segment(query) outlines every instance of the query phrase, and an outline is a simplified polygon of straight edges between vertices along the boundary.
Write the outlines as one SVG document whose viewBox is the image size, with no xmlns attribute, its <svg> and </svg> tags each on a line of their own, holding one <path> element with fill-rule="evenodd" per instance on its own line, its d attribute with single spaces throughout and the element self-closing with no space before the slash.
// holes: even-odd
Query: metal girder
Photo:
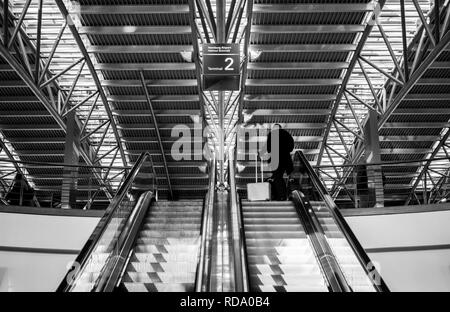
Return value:
<svg viewBox="0 0 450 312">
<path fill-rule="evenodd" d="M 153 87 L 174 87 L 172 88 L 181 87 L 197 87 L 197 79 L 180 79 L 178 80 L 174 79 L 172 80 L 153 80 L 146 82 L 148 87 L 152 88 Z M 140 87 L 142 83 L 138 80 L 103 80 L 102 83 L 104 86 L 111 87 Z"/>
<path fill-rule="evenodd" d="M 320 166 L 327 143 L 331 129 L 332 123 L 331 121 L 335 119 L 338 109 L 340 105 L 350 79 L 353 72 L 357 63 L 361 53 L 376 23 L 377 16 L 374 11 L 371 21 L 366 25 L 363 33 L 359 41 L 356 49 L 351 60 L 340 89 L 336 97 L 335 102 L 332 108 L 332 112 L 324 134 L 324 140 L 321 147 L 317 163 Z M 382 10 L 387 0 L 380 0 L 378 3 L 378 9 Z"/>
<path fill-rule="evenodd" d="M 356 33 L 364 31 L 364 26 L 360 25 L 344 25 L 340 24 L 338 25 L 253 25 L 252 32 L 257 33 L 268 34 L 291 33 L 302 34 L 315 33 L 313 34 L 328 33 Z"/>
<path fill-rule="evenodd" d="M 198 95 L 185 94 L 183 95 L 151 95 L 150 98 L 153 103 L 161 103 L 170 102 L 168 103 L 183 102 L 185 103 L 190 102 L 200 102 L 200 96 Z M 146 102 L 147 100 L 144 95 L 108 95 L 108 101 L 115 102 Z"/>
<path fill-rule="evenodd" d="M 69 13 L 62 0 L 55 0 L 56 3 L 62 15 L 67 22 L 70 30 L 85 60 L 98 91 L 104 107 L 110 121 L 113 132 L 118 146 L 121 154 L 122 162 L 125 167 L 127 166 L 127 161 L 125 157 L 124 150 L 121 142 L 120 135 L 118 131 L 117 126 L 106 96 L 96 71 L 93 63 L 87 51 L 83 41 Z"/>
<path fill-rule="evenodd" d="M 315 70 L 313 69 L 321 70 L 340 69 L 344 69 L 348 68 L 349 63 L 345 62 L 326 62 L 312 63 L 308 62 L 298 63 L 263 63 L 260 62 L 256 63 L 249 63 L 247 68 L 250 70 L 310 70 Z"/>
<path fill-rule="evenodd" d="M 99 63 L 95 65 L 96 69 L 100 70 L 111 71 L 134 71 L 138 70 L 151 71 L 182 71 L 191 70 L 191 71 L 195 70 L 195 64 L 193 63 L 133 63 Z"/>
<path fill-rule="evenodd" d="M 173 13 L 181 14 L 185 14 L 189 13 L 189 6 L 187 5 L 123 5 L 84 5 L 80 6 L 75 6 L 71 13 L 87 15 L 91 14 L 98 15 L 111 15 L 118 14 L 116 15 L 129 14 L 175 14 Z"/>
<path fill-rule="evenodd" d="M 336 5 L 335 3 L 325 4 L 281 4 L 254 4 L 254 12 L 259 14 L 264 13 L 312 13 L 310 12 L 319 13 L 349 13 L 358 12 L 373 11 L 374 7 L 374 3 L 360 4 L 356 3 L 348 4 L 342 4 Z"/>
<path fill-rule="evenodd" d="M 34 72 L 28 67 L 28 71 L 23 67 L 6 47 L 2 46 L 0 48 L 0 54 L 14 71 L 23 81 L 36 97 L 37 100 L 48 110 L 49 114 L 55 122 L 55 130 L 62 130 L 63 133 L 67 132 L 67 128 L 63 118 L 56 109 L 53 97 L 53 91 L 50 87 L 50 83 L 47 87 L 48 95 L 41 91 L 41 86 L 38 86 L 38 82 L 41 77 L 44 78 L 47 73 L 43 72 L 42 76 L 38 75 L 41 71 L 41 63 L 38 58 L 34 65 Z M 23 40 L 28 44 L 31 44 L 30 40 L 26 37 L 22 37 L 23 29 L 17 29 L 17 39 L 20 46 L 25 52 L 25 47 Z M 80 148 L 79 153 L 88 165 L 93 165 L 90 157 L 90 153 L 82 148 Z M 53 88 L 60 89 L 54 80 L 50 82 Z M 100 174 L 98 174 L 94 169 L 94 175 L 101 181 L 103 181 Z M 39 3 L 38 14 L 40 20 L 41 17 L 42 8 Z M 43 125 L 42 128 L 51 129 L 52 125 Z M 28 46 L 29 51 L 34 52 L 33 47 Z M 15 102 L 22 100 L 23 99 L 15 98 Z M 40 21 L 38 21 L 38 28 L 42 25 Z M 39 53 L 39 48 L 38 46 L 35 53 Z M 34 130 L 39 130 L 39 127 L 34 127 Z M 41 31 L 38 29 L 38 37 Z M 28 57 L 25 53 L 22 57 Z M 20 125 L 16 125 L 16 128 L 20 128 Z M 44 67 L 48 70 L 48 65 Z M 24 100 L 29 99 L 26 96 Z M 27 59 L 24 63 L 28 63 Z M 56 40 L 57 43 L 58 38 Z"/>
<path fill-rule="evenodd" d="M 432 162 L 442 148 L 444 148 L 445 143 L 446 143 L 450 136 L 450 127 L 447 127 L 446 131 L 437 145 L 431 153 L 428 158 L 421 170 L 416 180 L 413 185 L 410 193 L 405 203 L 405 205 L 409 205 L 410 201 L 411 201 L 412 197 L 421 181 L 424 176 L 429 169 Z"/>
<path fill-rule="evenodd" d="M 247 7 L 247 20 L 245 32 L 244 36 L 244 60 L 241 79 L 240 84 L 240 92 L 238 104 L 238 124 L 242 124 L 243 120 L 243 112 L 244 102 L 246 98 L 245 96 L 246 92 L 247 78 L 250 62 L 250 52 L 249 52 L 251 32 L 252 30 L 252 23 L 254 0 L 248 0 Z"/>
<path fill-rule="evenodd" d="M 119 130 L 120 129 L 127 130 L 155 130 L 155 127 L 152 125 L 147 123 L 141 124 L 143 123 L 134 123 L 132 124 L 122 124 L 118 125 Z M 167 123 L 163 124 L 158 124 L 160 130 L 169 130 L 171 131 L 174 127 L 179 126 L 179 124 L 173 123 Z M 193 129 L 194 127 L 194 123 L 190 124 L 182 125 L 184 126 Z"/>
<path fill-rule="evenodd" d="M 320 136 L 293 136 L 294 142 L 298 143 L 307 142 L 318 142 L 322 141 L 322 137 Z M 246 138 L 238 138 L 239 142 L 246 142 L 248 143 L 253 142 L 258 142 L 263 143 L 267 142 L 267 137 L 266 137 L 256 136 L 258 137 Z"/>
<path fill-rule="evenodd" d="M 419 141 L 426 142 L 435 142 L 441 138 L 438 136 L 417 136 L 409 135 L 411 136 L 404 135 L 406 136 L 380 136 L 380 142 L 415 142 Z"/>
<path fill-rule="evenodd" d="M 389 128 L 393 129 L 406 128 L 413 128 L 411 129 L 418 128 L 432 128 L 437 129 L 441 128 L 446 128 L 450 126 L 450 122 L 403 122 L 405 123 L 397 122 L 392 122 L 388 123 L 385 123 L 383 127 L 385 129 L 389 129 Z"/>
<path fill-rule="evenodd" d="M 308 115 L 329 115 L 331 111 L 330 109 L 275 109 L 247 109 L 243 111 L 243 113 L 255 116 L 283 116 L 290 115 L 288 116 L 299 115 L 303 116 Z"/>
<path fill-rule="evenodd" d="M 153 125 L 155 128 L 156 133 L 160 149 L 160 152 L 163 159 L 166 178 L 169 191 L 170 195 L 170 198 L 173 198 L 173 194 L 172 189 L 171 182 L 167 165 L 167 162 L 163 144 L 162 145 L 162 141 L 160 131 L 158 127 L 158 124 L 150 97 L 149 93 L 145 79 L 144 74 L 141 70 L 140 72 L 141 86 L 143 88 L 152 117 L 153 123 Z"/>
<path fill-rule="evenodd" d="M 151 34 L 156 35 L 173 35 L 180 34 L 191 35 L 191 30 L 190 26 L 83 26 L 78 29 L 79 34 L 100 35 L 147 35 Z M 58 2 L 62 0 L 54 0 Z"/>
<path fill-rule="evenodd" d="M 422 77 L 429 68 L 434 61 L 444 52 L 446 48 L 450 43 L 450 31 L 448 31 L 442 38 L 441 40 L 418 67 L 415 72 L 413 72 L 410 78 L 401 89 L 398 93 L 394 100 L 382 116 L 379 122 L 379 129 L 381 129 L 386 123 L 392 114 L 406 97 L 411 90 Z M 442 97 L 444 94 L 440 94 L 436 95 L 430 95 L 434 97 Z M 420 95 L 422 98 L 426 95 Z"/>
<path fill-rule="evenodd" d="M 22 174 L 23 177 L 26 177 L 25 176 L 22 170 L 18 164 L 12 153 L 11 153 L 9 149 L 0 137 L 0 149 L 4 151 L 10 161 L 11 161 L 15 168 L 18 173 Z M 26 182 L 26 179 L 25 180 Z"/>
<path fill-rule="evenodd" d="M 249 47 L 250 51 L 257 51 L 278 53 L 287 52 L 305 53 L 312 52 L 349 52 L 354 51 L 358 47 L 353 44 L 305 44 L 307 45 L 299 44 L 281 44 L 277 45 L 273 44 L 250 44 Z"/>
<path fill-rule="evenodd" d="M 271 86 L 275 87 L 282 86 L 319 86 L 323 85 L 325 86 L 336 85 L 340 85 L 343 81 L 340 79 L 247 79 L 246 84 L 248 86 Z"/>
<path fill-rule="evenodd" d="M 323 129 L 327 126 L 326 125 L 325 123 L 284 123 L 280 122 L 279 124 L 283 127 L 283 129 L 291 130 L 304 129 Z M 261 123 L 263 124 L 254 125 L 247 125 L 246 128 L 263 129 L 270 129 L 272 125 L 271 123 Z"/>
<path fill-rule="evenodd" d="M 200 13 L 200 16 L 203 17 L 205 23 L 207 23 L 210 29 L 212 37 L 216 42 L 217 40 L 217 27 L 212 8 L 210 0 L 196 0 L 197 5 Z"/>
<path fill-rule="evenodd" d="M 156 116 L 160 117 L 169 116 L 191 116 L 198 115 L 199 111 L 197 110 L 174 109 L 173 109 L 169 110 L 156 110 L 154 111 Z M 114 110 L 112 115 L 121 116 L 151 116 L 151 113 L 147 110 Z"/>
<path fill-rule="evenodd" d="M 24 69 L 20 63 L 12 56 L 5 46 L 0 45 L 0 54 L 4 59 L 14 70 L 17 74 L 23 81 L 23 82 L 33 93 L 36 97 L 44 106 L 49 112 L 59 126 L 63 131 L 66 131 L 66 126 L 65 121 L 61 117 L 55 108 L 50 102 L 40 88 L 36 84 L 35 82 Z"/>
<path fill-rule="evenodd" d="M 289 102 L 300 102 L 323 101 L 334 101 L 336 97 L 334 94 L 307 94 L 303 95 L 289 94 L 275 94 L 277 95 L 269 94 L 264 94 L 252 95 L 246 94 L 244 97 L 244 101 L 255 102 L 266 101 Z"/>
<path fill-rule="evenodd" d="M 132 45 L 100 45 L 96 46 L 91 46 L 87 47 L 88 53 L 107 54 L 135 53 L 136 54 L 149 54 L 160 53 L 164 54 L 173 53 L 184 53 L 193 52 L 193 47 L 188 45 Z"/>
<path fill-rule="evenodd" d="M 193 57 L 192 57 L 194 64 L 194 68 L 196 72 L 197 84 L 198 96 L 198 100 L 200 107 L 200 112 L 202 120 L 206 114 L 204 110 L 205 108 L 205 101 L 204 101 L 201 74 L 202 73 L 201 69 L 200 58 L 200 50 L 198 42 L 198 37 L 197 26 L 195 21 L 196 17 L 196 6 L 194 0 L 189 0 L 190 19 L 189 17 L 191 29 L 191 37 L 193 49 Z M 201 10 L 201 8 L 198 9 Z"/>
</svg>

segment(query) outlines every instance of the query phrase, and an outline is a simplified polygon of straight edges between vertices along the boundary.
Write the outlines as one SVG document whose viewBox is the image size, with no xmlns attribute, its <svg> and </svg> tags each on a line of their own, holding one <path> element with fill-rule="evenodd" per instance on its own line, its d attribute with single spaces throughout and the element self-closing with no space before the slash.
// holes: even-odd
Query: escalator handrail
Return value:
<svg viewBox="0 0 450 312">
<path fill-rule="evenodd" d="M 314 253 L 320 266 L 321 266 L 324 277 L 328 282 L 330 291 L 335 292 L 351 292 L 352 290 L 341 269 L 334 253 L 325 237 L 325 233 L 315 213 L 312 208 L 309 200 L 300 191 L 293 191 L 290 196 L 295 205 L 296 211 L 301 221 L 305 231 L 309 238 L 313 248 Z"/>
<path fill-rule="evenodd" d="M 233 153 L 230 149 L 229 154 L 229 166 L 228 164 L 231 199 L 231 210 L 233 233 L 234 256 L 235 262 L 235 268 L 240 267 L 240 272 L 234 272 L 237 276 L 236 280 L 240 280 L 240 282 L 237 286 L 236 292 L 249 292 L 249 280 L 246 242 L 243 221 L 242 205 L 237 192 L 235 170 L 235 165 Z M 236 233 L 239 237 L 235 238 Z M 236 247 L 235 240 L 237 240 L 237 245 Z M 237 229 L 237 233 L 233 230 Z"/>
<path fill-rule="evenodd" d="M 214 201 L 216 177 L 216 160 L 214 156 L 210 163 L 209 170 L 209 187 L 204 204 L 204 209 L 202 215 L 201 236 L 200 249 L 198 259 L 195 284 L 195 291 L 197 292 L 208 291 L 208 279 L 210 268 L 209 262 L 210 262 L 209 256 L 210 256 L 209 250 L 212 237 L 211 233 L 212 223 L 211 224 L 212 218 Z"/>
<path fill-rule="evenodd" d="M 127 267 L 127 263 L 129 262 L 138 235 L 151 204 L 155 199 L 155 195 L 153 191 L 148 191 L 141 195 L 136 205 L 127 221 L 126 225 L 122 231 L 118 240 L 121 247 L 119 252 L 112 261 L 108 261 L 100 275 L 94 287 L 93 291 L 98 292 L 110 292 L 114 291 L 125 271 Z"/>
<path fill-rule="evenodd" d="M 75 272 L 69 269 L 63 280 L 57 289 L 57 292 L 66 292 L 70 291 L 76 285 L 68 282 L 69 279 L 76 281 L 82 272 L 95 249 L 115 214 L 119 208 L 121 203 L 125 196 L 131 188 L 135 179 L 137 176 L 146 160 L 149 159 L 152 167 L 154 181 L 153 185 L 155 188 L 152 193 L 157 194 L 157 182 L 153 160 L 149 151 L 141 154 L 135 164 L 118 190 L 115 196 L 91 235 L 74 262 L 78 267 Z"/>
<path fill-rule="evenodd" d="M 375 267 L 373 267 L 373 272 L 369 271 L 368 267 L 371 263 L 371 260 L 366 253 L 364 249 L 353 232 L 326 188 L 320 181 L 318 176 L 303 153 L 300 151 L 296 151 L 294 158 L 295 163 L 295 157 L 299 157 L 299 159 L 305 167 L 312 183 L 314 187 L 318 190 L 320 195 L 324 201 L 339 229 L 343 234 L 353 251 L 367 276 L 369 277 L 374 274 L 379 278 L 379 283 L 375 283 L 374 279 L 369 278 L 374 288 L 379 292 L 389 292 L 389 289 Z"/>
</svg>

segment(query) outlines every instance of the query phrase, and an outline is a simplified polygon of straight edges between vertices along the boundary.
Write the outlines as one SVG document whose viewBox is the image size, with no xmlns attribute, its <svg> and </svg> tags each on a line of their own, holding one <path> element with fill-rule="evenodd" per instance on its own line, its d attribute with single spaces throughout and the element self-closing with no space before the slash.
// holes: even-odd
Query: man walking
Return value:
<svg viewBox="0 0 450 312">
<path fill-rule="evenodd" d="M 272 128 L 271 132 L 268 135 L 266 149 L 269 154 L 270 152 L 272 175 L 269 180 L 272 186 L 272 199 L 276 201 L 283 201 L 287 199 L 287 193 L 286 184 L 284 180 L 284 175 L 285 171 L 288 176 L 293 172 L 294 168 L 292 160 L 291 153 L 294 149 L 294 141 L 290 133 L 283 129 L 280 124 L 275 124 Z M 272 150 L 273 148 L 277 150 Z"/>
</svg>

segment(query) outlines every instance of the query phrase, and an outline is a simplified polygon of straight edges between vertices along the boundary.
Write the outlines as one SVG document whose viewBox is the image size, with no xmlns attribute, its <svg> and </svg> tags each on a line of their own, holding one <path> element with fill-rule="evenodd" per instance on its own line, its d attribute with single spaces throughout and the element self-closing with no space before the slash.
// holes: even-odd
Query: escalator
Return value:
<svg viewBox="0 0 450 312">
<path fill-rule="evenodd" d="M 253 202 L 236 199 L 238 212 L 241 218 L 241 231 L 243 251 L 242 266 L 246 268 L 248 275 L 243 287 L 255 292 L 320 292 L 324 291 L 337 292 L 384 292 L 389 291 L 383 280 L 354 235 L 336 205 L 305 157 L 301 152 L 297 152 L 294 159 L 296 170 L 293 175 L 295 182 L 290 184 L 290 200 L 282 202 Z"/>
<path fill-rule="evenodd" d="M 309 242 L 305 231 L 299 219 L 293 202 L 289 201 L 281 202 L 254 202 L 242 201 L 242 208 L 247 250 L 247 257 L 250 281 L 250 289 L 254 292 L 303 292 L 307 291 L 316 292 L 328 291 L 319 266 Z"/>
<path fill-rule="evenodd" d="M 203 268 L 205 235 L 204 218 L 208 218 L 209 193 L 206 200 L 172 201 L 157 201 L 156 175 L 150 154 L 144 153 L 139 158 L 115 196 L 93 233 L 56 291 L 63 292 L 110 292 L 114 291 L 137 292 L 194 292 L 201 281 L 198 277 L 199 268 Z M 210 174 L 211 183 L 214 184 L 215 174 Z"/>
<path fill-rule="evenodd" d="M 203 200 L 192 200 L 175 202 L 161 201 L 153 204 L 140 230 L 126 269 L 125 273 L 121 279 L 121 289 L 131 292 L 193 292 L 195 288 L 196 269 L 201 237 L 201 221 L 203 205 Z"/>
</svg>

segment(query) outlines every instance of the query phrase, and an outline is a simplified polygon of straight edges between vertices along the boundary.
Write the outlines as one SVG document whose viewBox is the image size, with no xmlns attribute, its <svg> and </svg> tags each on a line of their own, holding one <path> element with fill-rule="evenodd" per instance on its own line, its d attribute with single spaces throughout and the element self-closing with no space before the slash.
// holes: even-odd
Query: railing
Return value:
<svg viewBox="0 0 450 312">
<path fill-rule="evenodd" d="M 57 290 L 61 292 L 80 291 L 111 291 L 120 268 L 124 263 L 127 251 L 131 248 L 130 245 L 143 217 L 151 202 L 157 195 L 157 182 L 155 169 L 150 153 L 142 153 L 131 170 L 91 236 Z"/>
<path fill-rule="evenodd" d="M 212 222 L 214 200 L 216 181 L 216 161 L 214 156 L 209 165 L 209 186 L 204 205 L 201 230 L 201 242 L 197 268 L 195 287 L 195 292 L 205 292 L 209 291 L 209 280 L 211 268 L 211 252 L 212 230 L 213 225 Z"/>
<path fill-rule="evenodd" d="M 105 210 L 109 205 L 114 195 L 124 181 L 128 167 L 102 166 L 92 166 L 80 164 L 75 165 L 30 161 L 11 161 L 10 159 L 0 158 L 0 199 L 4 204 L 21 206 L 63 209 Z M 63 198 L 63 193 L 70 194 L 70 198 Z M 101 175 L 103 180 L 98 179 L 94 173 Z"/>
<path fill-rule="evenodd" d="M 328 283 L 329 290 L 333 292 L 348 292 L 352 291 L 339 265 L 335 255 L 332 250 L 325 236 L 325 233 L 317 217 L 314 212 L 308 199 L 300 191 L 292 191 L 291 197 L 295 204 L 296 209 L 304 227 L 304 229 L 310 241 L 314 251 L 314 253 L 320 265 L 324 277 Z"/>
<path fill-rule="evenodd" d="M 232 150 L 230 148 L 229 153 L 229 163 L 228 167 L 229 175 L 228 173 L 231 198 L 231 220 L 233 244 L 233 249 L 235 284 L 235 291 L 240 292 L 249 292 L 249 274 L 246 250 L 247 250 L 246 245 L 245 233 L 243 223 L 243 216 L 241 204 L 237 190 L 235 176 L 235 163 Z"/>
<path fill-rule="evenodd" d="M 319 177 L 333 198 L 337 200 L 339 208 L 372 208 L 377 206 L 388 207 L 393 206 L 438 204 L 448 202 L 450 198 L 450 157 L 441 157 L 430 160 L 430 164 L 421 176 L 421 172 L 428 160 L 393 161 L 369 164 L 347 165 L 325 165 L 314 167 Z"/>
<path fill-rule="evenodd" d="M 320 198 L 319 200 L 325 203 L 324 207 L 331 215 L 339 230 L 343 235 L 346 241 L 359 262 L 366 275 L 370 280 L 374 289 L 380 292 L 390 291 L 381 277 L 375 268 L 374 268 L 370 259 L 352 231 L 350 227 L 340 212 L 334 201 L 326 189 L 302 152 L 298 151 L 295 155 L 294 160 L 294 166 L 309 177 L 310 182 L 314 188 L 313 192 L 317 192 L 317 194 Z M 310 196 L 314 196 L 314 194 L 310 194 Z M 351 281 L 348 282 L 351 286 Z M 373 270 L 369 270 L 370 267 Z"/>
</svg>

